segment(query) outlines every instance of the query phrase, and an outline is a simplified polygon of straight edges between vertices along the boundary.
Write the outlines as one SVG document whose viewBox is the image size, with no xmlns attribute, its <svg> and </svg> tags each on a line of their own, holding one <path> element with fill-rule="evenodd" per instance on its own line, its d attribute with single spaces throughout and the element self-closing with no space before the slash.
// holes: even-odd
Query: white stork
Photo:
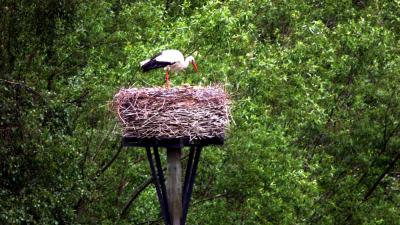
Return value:
<svg viewBox="0 0 400 225">
<path fill-rule="evenodd" d="M 191 62 L 195 70 L 197 73 L 198 68 L 193 56 L 189 56 L 185 59 L 182 53 L 177 50 L 171 49 L 169 50 L 165 50 L 157 54 L 151 58 L 140 62 L 140 65 L 143 72 L 146 72 L 154 69 L 163 67 L 166 72 L 166 76 L 167 88 L 169 88 L 169 71 L 174 72 L 178 72 L 187 69 L 187 68 Z"/>
</svg>

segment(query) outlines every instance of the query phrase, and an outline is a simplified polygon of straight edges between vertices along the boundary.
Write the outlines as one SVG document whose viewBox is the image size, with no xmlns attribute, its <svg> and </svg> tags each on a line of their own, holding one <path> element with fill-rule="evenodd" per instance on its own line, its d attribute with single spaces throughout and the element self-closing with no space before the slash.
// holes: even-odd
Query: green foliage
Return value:
<svg viewBox="0 0 400 225">
<path fill-rule="evenodd" d="M 144 185 L 150 179 L 144 152 L 138 149 L 120 148 L 120 135 L 114 115 L 108 110 L 108 102 L 119 87 L 163 85 L 162 71 L 142 74 L 137 65 L 140 61 L 163 49 L 176 48 L 188 54 L 198 51 L 199 74 L 194 75 L 190 69 L 183 74 L 171 76 L 173 86 L 188 83 L 193 85 L 224 84 L 233 99 L 233 121 L 224 147 L 204 149 L 187 224 L 400 224 L 399 208 L 400 107 L 400 1 L 385 0 L 297 1 L 292 0 L 126 1 L 107 0 L 91 1 L 70 0 L 62 1 L 51 0 L 17 1 L 5 0 L 0 3 L 0 117 L 0 224 L 160 224 L 160 215 L 154 188 Z M 132 195 L 139 190 L 137 197 Z"/>
</svg>

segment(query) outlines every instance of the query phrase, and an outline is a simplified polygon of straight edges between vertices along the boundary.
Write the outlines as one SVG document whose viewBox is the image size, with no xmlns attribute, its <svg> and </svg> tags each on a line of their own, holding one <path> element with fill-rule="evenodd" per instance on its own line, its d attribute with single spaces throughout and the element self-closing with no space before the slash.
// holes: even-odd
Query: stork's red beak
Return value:
<svg viewBox="0 0 400 225">
<path fill-rule="evenodd" d="M 195 72 L 198 72 L 198 68 L 197 64 L 193 61 L 192 62 Z"/>
</svg>

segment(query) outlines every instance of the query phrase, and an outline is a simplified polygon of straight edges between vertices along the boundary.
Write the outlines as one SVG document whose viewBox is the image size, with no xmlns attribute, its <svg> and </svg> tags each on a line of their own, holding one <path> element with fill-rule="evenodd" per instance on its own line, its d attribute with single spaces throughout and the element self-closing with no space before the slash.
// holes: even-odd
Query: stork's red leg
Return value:
<svg viewBox="0 0 400 225">
<path fill-rule="evenodd" d="M 169 71 L 167 68 L 166 73 L 166 85 L 168 90 L 170 87 L 169 76 L 169 72 L 167 71 Z"/>
</svg>

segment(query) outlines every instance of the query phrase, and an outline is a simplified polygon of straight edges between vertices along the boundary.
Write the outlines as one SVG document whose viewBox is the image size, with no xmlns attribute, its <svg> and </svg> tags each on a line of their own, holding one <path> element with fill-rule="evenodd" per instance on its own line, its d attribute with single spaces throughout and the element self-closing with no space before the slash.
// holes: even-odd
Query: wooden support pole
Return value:
<svg viewBox="0 0 400 225">
<path fill-rule="evenodd" d="M 182 214 L 182 184 L 181 180 L 182 172 L 182 168 L 180 159 L 181 157 L 181 148 L 167 148 L 167 187 L 168 203 L 170 216 L 172 225 L 180 225 Z"/>
</svg>

